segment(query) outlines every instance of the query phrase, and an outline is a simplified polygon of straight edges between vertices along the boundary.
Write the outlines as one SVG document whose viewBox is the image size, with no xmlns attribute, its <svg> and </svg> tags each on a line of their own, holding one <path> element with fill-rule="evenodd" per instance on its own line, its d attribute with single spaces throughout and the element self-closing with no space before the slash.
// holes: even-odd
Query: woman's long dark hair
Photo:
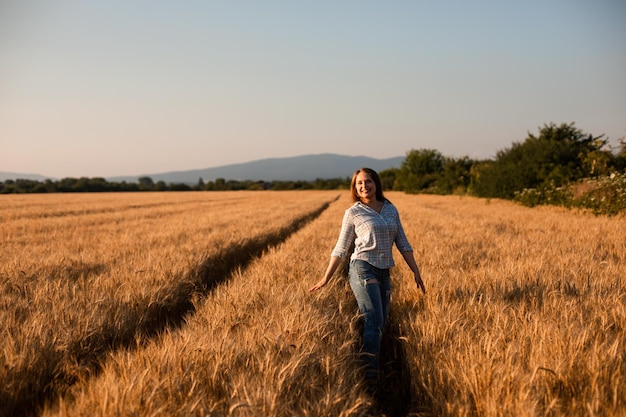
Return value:
<svg viewBox="0 0 626 417">
<path fill-rule="evenodd" d="M 381 180 L 377 172 L 370 168 L 364 167 L 359 169 L 354 173 L 352 177 L 350 189 L 353 202 L 359 202 L 360 198 L 358 195 L 356 188 L 356 179 L 359 173 L 364 172 L 370 175 L 375 184 L 376 188 L 376 196 L 377 200 L 382 201 L 386 200 L 383 194 L 383 190 Z"/>
</svg>

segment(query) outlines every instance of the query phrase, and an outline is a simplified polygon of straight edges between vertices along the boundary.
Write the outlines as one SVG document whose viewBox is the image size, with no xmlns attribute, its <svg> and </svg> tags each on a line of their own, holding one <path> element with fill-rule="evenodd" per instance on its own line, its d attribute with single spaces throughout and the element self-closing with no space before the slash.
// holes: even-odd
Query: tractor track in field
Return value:
<svg viewBox="0 0 626 417">
<path fill-rule="evenodd" d="M 118 327 L 104 328 L 79 340 L 70 341 L 67 353 L 54 364 L 48 364 L 49 372 L 43 372 L 37 380 L 23 382 L 19 392 L 0 391 L 0 416 L 36 416 L 44 404 L 61 395 L 79 380 L 84 380 L 99 374 L 103 358 L 111 352 L 121 349 L 130 349 L 155 337 L 165 330 L 179 328 L 184 322 L 186 317 L 195 312 L 193 300 L 199 297 L 207 297 L 219 285 L 228 281 L 234 271 L 244 268 L 270 248 L 279 245 L 293 234 L 318 217 L 335 201 L 340 198 L 337 196 L 274 232 L 251 238 L 245 241 L 227 245 L 218 254 L 206 258 L 198 265 L 179 276 L 173 276 L 170 286 L 162 288 L 157 295 L 150 300 L 130 306 L 116 300 L 109 301 L 113 307 L 129 311 L 135 310 L 135 314 L 128 319 L 123 332 Z"/>
<path fill-rule="evenodd" d="M 411 415 L 418 399 L 413 392 L 410 366 L 407 360 L 404 342 L 405 338 L 397 318 L 391 313 L 381 341 L 381 367 L 379 387 L 373 399 L 379 415 L 390 417 L 398 417 Z"/>
<path fill-rule="evenodd" d="M 397 315 L 403 308 L 392 301 L 391 311 L 382 336 L 381 342 L 379 383 L 375 393 L 369 393 L 372 403 L 372 407 L 366 415 L 390 417 L 402 417 L 416 414 L 416 410 L 424 411 L 429 409 L 423 393 L 413 391 L 412 379 L 410 367 L 407 357 L 407 353 L 405 348 L 406 338 Z M 336 274 L 344 278 L 347 286 L 349 270 L 349 257 L 345 258 L 337 269 Z M 360 320 L 359 324 L 361 335 L 363 324 Z M 348 251 L 350 253 L 355 249 L 353 244 Z M 352 298 L 352 294 L 346 295 L 352 291 L 348 290 L 345 295 Z"/>
</svg>

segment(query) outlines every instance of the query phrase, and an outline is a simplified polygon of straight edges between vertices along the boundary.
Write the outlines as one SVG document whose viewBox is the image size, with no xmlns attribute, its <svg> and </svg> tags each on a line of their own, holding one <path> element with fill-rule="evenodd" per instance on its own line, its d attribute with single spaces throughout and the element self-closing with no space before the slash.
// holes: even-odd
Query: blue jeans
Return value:
<svg viewBox="0 0 626 417">
<path fill-rule="evenodd" d="M 391 292 L 390 274 L 388 269 L 380 269 L 362 260 L 351 260 L 349 271 L 349 281 L 363 319 L 363 341 L 362 352 L 364 357 L 366 377 L 376 376 L 378 372 L 382 333 L 388 316 Z"/>
</svg>

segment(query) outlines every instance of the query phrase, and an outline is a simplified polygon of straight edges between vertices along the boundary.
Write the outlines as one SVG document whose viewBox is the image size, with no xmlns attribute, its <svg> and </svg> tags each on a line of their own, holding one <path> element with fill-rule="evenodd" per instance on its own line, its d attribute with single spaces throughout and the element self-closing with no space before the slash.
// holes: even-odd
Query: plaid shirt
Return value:
<svg viewBox="0 0 626 417">
<path fill-rule="evenodd" d="M 394 242 L 401 253 L 413 251 L 407 239 L 400 220 L 398 212 L 394 205 L 385 200 L 380 214 L 366 205 L 358 202 L 346 210 L 343 218 L 342 227 L 337 243 L 330 256 L 345 258 L 353 241 L 356 247 L 350 258 L 363 260 L 378 268 L 387 269 L 395 266 L 392 254 L 392 249 Z"/>
</svg>

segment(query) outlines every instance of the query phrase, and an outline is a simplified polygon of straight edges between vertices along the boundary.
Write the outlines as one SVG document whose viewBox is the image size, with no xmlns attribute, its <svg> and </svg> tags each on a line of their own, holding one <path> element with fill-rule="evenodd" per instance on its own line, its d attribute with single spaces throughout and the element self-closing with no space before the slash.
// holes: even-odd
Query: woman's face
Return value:
<svg viewBox="0 0 626 417">
<path fill-rule="evenodd" d="M 360 198 L 368 200 L 376 198 L 376 185 L 370 174 L 364 171 L 360 171 L 356 178 L 355 186 L 357 194 Z"/>
</svg>

